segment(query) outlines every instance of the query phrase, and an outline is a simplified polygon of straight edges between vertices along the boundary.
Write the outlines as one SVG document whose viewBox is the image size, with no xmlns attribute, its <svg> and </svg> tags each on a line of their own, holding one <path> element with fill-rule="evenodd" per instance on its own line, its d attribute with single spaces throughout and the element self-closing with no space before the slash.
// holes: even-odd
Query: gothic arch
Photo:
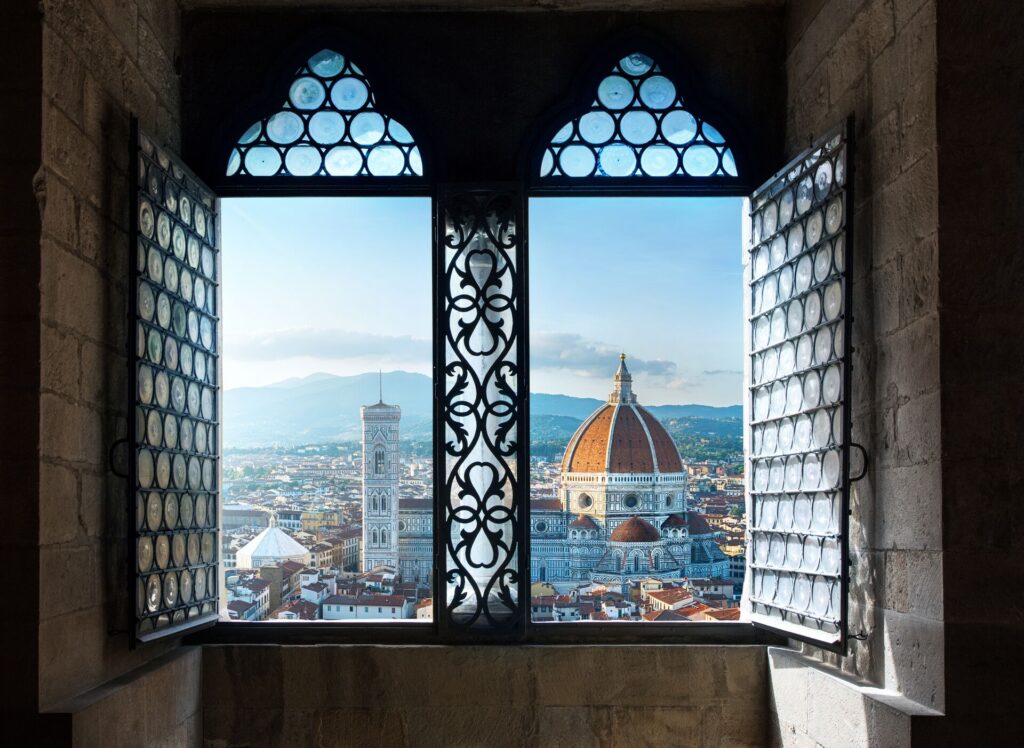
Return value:
<svg viewBox="0 0 1024 748">
<path fill-rule="evenodd" d="M 228 179 L 240 180 L 278 178 L 418 178 L 423 176 L 422 158 L 414 137 L 404 125 L 379 106 L 372 82 L 359 66 L 344 54 L 326 46 L 308 57 L 292 76 L 280 104 L 263 101 L 258 119 L 238 136 L 228 157 L 225 174 Z"/>
</svg>

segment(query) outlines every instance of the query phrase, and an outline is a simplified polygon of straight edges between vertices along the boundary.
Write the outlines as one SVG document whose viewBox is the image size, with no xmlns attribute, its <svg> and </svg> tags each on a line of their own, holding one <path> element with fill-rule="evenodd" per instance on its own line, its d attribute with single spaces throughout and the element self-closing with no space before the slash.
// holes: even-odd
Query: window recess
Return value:
<svg viewBox="0 0 1024 748">
<path fill-rule="evenodd" d="M 748 607 L 754 624 L 839 652 L 845 652 L 847 636 L 849 474 L 850 431 L 851 290 L 848 272 L 851 260 L 850 122 L 846 122 L 829 132 L 751 195 L 747 263 L 749 318 L 747 429 L 748 550 Z"/>
<path fill-rule="evenodd" d="M 218 537 L 220 453 L 219 412 L 219 230 L 217 197 L 172 153 L 158 145 L 133 122 L 131 152 L 136 171 L 131 197 L 131 212 L 136 249 L 130 256 L 131 285 L 129 355 L 132 414 L 128 419 L 131 456 L 128 481 L 133 532 L 131 576 L 135 642 L 149 641 L 215 622 L 218 614 Z"/>
</svg>

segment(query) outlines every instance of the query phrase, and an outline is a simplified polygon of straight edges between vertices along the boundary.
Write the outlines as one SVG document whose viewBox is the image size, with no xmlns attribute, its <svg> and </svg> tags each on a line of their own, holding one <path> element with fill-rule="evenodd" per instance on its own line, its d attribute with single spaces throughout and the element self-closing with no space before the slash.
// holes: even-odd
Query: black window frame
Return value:
<svg viewBox="0 0 1024 748">
<path fill-rule="evenodd" d="M 430 197 L 435 231 L 432 264 L 435 362 L 440 326 L 438 319 L 438 213 L 445 190 L 479 187 L 514 187 L 522 198 L 524 267 L 518 278 L 525 320 L 522 329 L 527 363 L 521 377 L 528 384 L 529 367 L 528 306 L 528 204 L 531 197 L 749 197 L 760 184 L 746 166 L 755 162 L 749 157 L 743 125 L 701 90 L 678 51 L 643 30 L 619 35 L 586 61 L 565 99 L 541 121 L 520 148 L 518 181 L 511 186 L 506 179 L 483 185 L 450 184 L 443 181 L 429 134 L 420 129 L 422 118 L 389 96 L 393 81 L 374 64 L 369 48 L 342 35 L 319 32 L 292 46 L 281 57 L 280 74 L 267 83 L 262 98 L 240 108 L 239 116 L 217 136 L 215 147 L 224 155 L 223 164 L 245 125 L 277 106 L 295 72 L 308 57 L 326 46 L 355 59 L 373 85 L 383 110 L 399 116 L 419 146 L 423 161 L 423 177 L 209 177 L 206 182 L 218 198 L 307 197 Z M 563 122 L 589 107 L 598 83 L 622 56 L 639 50 L 649 54 L 685 94 L 691 108 L 712 122 L 725 137 L 736 158 L 738 177 L 628 178 L 572 178 L 553 183 L 536 179 L 543 149 Z M 444 483 L 435 479 L 433 620 L 429 623 L 414 619 L 368 623 L 335 620 L 286 622 L 218 620 L 184 634 L 185 644 L 296 644 L 637 644 L 780 645 L 786 638 L 747 621 L 737 622 L 635 623 L 559 622 L 531 624 L 528 598 L 518 600 L 525 619 L 520 627 L 501 632 L 448 630 L 442 623 L 444 587 L 438 573 L 438 555 L 444 551 L 438 536 L 444 521 L 438 487 Z M 530 562 L 529 469 L 521 477 L 527 499 L 519 508 L 520 569 L 529 584 Z M 433 428 L 435 472 L 443 458 L 443 425 L 435 415 Z M 529 455 L 529 411 L 526 397 L 519 426 Z M 438 384 L 444 378 L 434 365 L 435 404 L 443 397 Z"/>
</svg>

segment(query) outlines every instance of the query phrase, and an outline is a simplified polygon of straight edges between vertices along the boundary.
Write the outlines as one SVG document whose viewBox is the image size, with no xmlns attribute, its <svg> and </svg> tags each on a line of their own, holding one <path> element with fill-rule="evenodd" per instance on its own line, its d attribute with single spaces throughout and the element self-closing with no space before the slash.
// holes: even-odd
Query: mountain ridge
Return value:
<svg viewBox="0 0 1024 748">
<path fill-rule="evenodd" d="M 320 372 L 303 377 L 294 377 L 260 387 L 240 387 L 227 390 L 224 397 L 224 444 L 226 448 L 288 446 L 316 442 L 356 440 L 360 438 L 360 406 L 376 403 L 382 390 L 385 402 L 397 402 L 402 408 L 402 432 L 404 438 L 425 439 L 432 437 L 432 380 L 426 375 L 402 371 L 341 376 Z M 598 399 L 548 393 L 530 393 L 531 417 L 557 417 L 561 431 L 572 426 L 566 419 L 582 421 L 605 401 Z M 712 406 L 697 404 L 644 406 L 660 420 L 677 419 L 699 419 L 703 421 L 731 421 L 742 418 L 742 406 Z"/>
</svg>

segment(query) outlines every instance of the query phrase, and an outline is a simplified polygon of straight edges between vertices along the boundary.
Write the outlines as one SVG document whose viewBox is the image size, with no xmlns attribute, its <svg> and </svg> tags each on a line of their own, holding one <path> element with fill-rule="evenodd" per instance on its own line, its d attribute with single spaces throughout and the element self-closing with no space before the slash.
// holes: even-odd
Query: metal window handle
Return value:
<svg viewBox="0 0 1024 748">
<path fill-rule="evenodd" d="M 867 472 L 869 463 L 869 457 L 865 448 L 860 444 L 853 442 L 850 443 L 851 450 L 856 449 L 861 453 L 862 465 L 860 472 L 856 476 L 852 476 L 848 479 L 852 482 L 856 482 L 864 478 Z"/>
<path fill-rule="evenodd" d="M 121 438 L 116 440 L 112 443 L 108 452 L 108 466 L 111 472 L 117 477 L 125 479 L 129 478 L 129 474 L 126 472 L 122 472 L 116 467 L 115 458 L 115 453 L 118 447 L 123 444 L 127 446 L 130 441 L 126 438 Z"/>
</svg>

